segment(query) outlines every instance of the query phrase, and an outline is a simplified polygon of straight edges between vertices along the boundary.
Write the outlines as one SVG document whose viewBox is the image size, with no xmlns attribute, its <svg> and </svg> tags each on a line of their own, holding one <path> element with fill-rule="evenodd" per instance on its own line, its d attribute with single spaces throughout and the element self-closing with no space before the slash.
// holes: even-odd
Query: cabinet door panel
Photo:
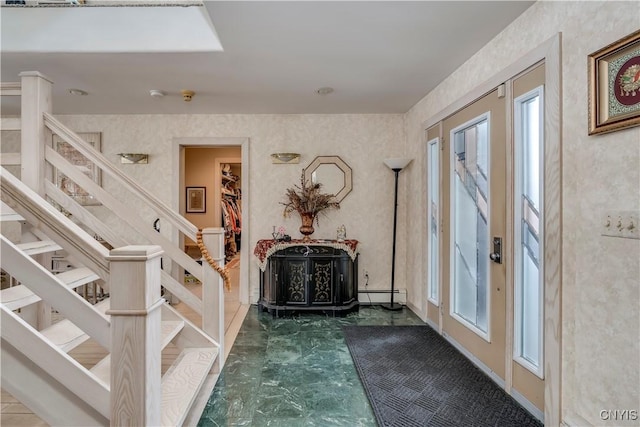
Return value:
<svg viewBox="0 0 640 427">
<path fill-rule="evenodd" d="M 311 304 L 332 304 L 334 300 L 333 282 L 333 263 L 331 259 L 310 259 L 310 285 L 309 287 Z"/>
<path fill-rule="evenodd" d="M 337 279 L 341 290 L 341 304 L 349 303 L 355 299 L 357 294 L 356 285 L 356 270 L 354 264 L 348 256 L 343 256 L 339 262 L 338 275 Z"/>
<path fill-rule="evenodd" d="M 285 304 L 298 305 L 306 305 L 308 300 L 305 290 L 305 285 L 307 273 L 307 259 L 287 259 L 284 263 L 284 273 L 282 282 L 284 299 Z"/>
</svg>

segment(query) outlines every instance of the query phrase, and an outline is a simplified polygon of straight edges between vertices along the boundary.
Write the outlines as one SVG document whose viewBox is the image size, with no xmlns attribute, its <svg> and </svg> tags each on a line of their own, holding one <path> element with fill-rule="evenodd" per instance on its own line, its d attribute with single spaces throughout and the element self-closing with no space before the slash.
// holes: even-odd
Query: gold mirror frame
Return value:
<svg viewBox="0 0 640 427">
<path fill-rule="evenodd" d="M 346 195 L 352 191 L 352 169 L 338 156 L 317 156 L 304 170 L 304 174 L 305 180 L 312 182 L 313 173 L 322 165 L 335 165 L 344 175 L 344 180 L 343 187 L 335 195 L 335 201 L 339 203 L 346 197 Z"/>
</svg>

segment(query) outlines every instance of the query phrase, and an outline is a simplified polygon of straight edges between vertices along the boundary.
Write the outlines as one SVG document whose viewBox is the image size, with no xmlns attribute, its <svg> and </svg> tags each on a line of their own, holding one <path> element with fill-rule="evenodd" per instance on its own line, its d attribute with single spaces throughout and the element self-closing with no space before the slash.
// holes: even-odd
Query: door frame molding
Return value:
<svg viewBox="0 0 640 427">
<path fill-rule="evenodd" d="M 562 121 L 562 78 L 561 33 L 557 33 L 505 68 L 430 118 L 422 123 L 426 142 L 426 131 L 430 128 L 485 94 L 539 62 L 545 62 L 545 133 L 544 177 L 545 183 L 544 204 L 545 208 L 544 223 L 545 230 L 544 243 L 545 252 L 544 261 L 545 265 L 544 276 L 545 289 L 544 308 L 544 371 L 545 378 L 544 421 L 545 425 L 561 425 L 561 415 L 562 317 L 561 281 L 562 277 L 562 169 L 561 165 Z M 513 320 L 513 303 L 507 306 L 508 324 Z M 511 379 L 508 375 L 505 389 L 511 393 Z M 511 365 L 511 357 L 506 364 Z"/>
<path fill-rule="evenodd" d="M 250 218 L 249 212 L 250 200 L 249 184 L 250 180 L 249 149 L 249 137 L 173 137 L 172 142 L 172 168 L 174 185 L 172 187 L 172 208 L 181 213 L 185 213 L 184 190 L 184 148 L 188 146 L 219 148 L 226 146 L 239 146 L 241 150 L 242 176 L 241 184 L 242 198 L 242 217 L 246 219 Z M 239 299 L 241 304 L 249 304 L 249 262 L 250 254 L 248 249 L 250 238 L 249 222 L 247 219 L 243 226 L 241 237 L 239 286 Z M 174 240 L 182 246 L 183 242 L 179 240 L 178 233 L 175 231 Z"/>
</svg>

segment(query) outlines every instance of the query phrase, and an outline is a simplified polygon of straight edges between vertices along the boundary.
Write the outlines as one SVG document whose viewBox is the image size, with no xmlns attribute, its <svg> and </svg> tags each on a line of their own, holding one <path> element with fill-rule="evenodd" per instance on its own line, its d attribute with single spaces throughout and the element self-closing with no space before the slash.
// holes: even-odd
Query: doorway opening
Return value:
<svg viewBox="0 0 640 427">
<path fill-rule="evenodd" d="M 249 176 L 248 157 L 248 138 L 174 138 L 174 170 L 176 186 L 173 191 L 173 207 L 199 229 L 211 227 L 224 229 L 225 264 L 229 271 L 231 280 L 231 291 L 225 291 L 225 331 L 228 332 L 234 321 L 244 311 L 240 308 L 249 304 L 248 269 L 249 261 L 248 244 L 249 240 L 248 189 Z M 199 261 L 201 255 L 196 243 L 176 232 L 175 239 L 178 244 L 188 254 Z M 198 292 L 199 283 L 195 282 L 183 270 L 176 273 L 176 279 L 182 282 L 194 292 Z M 197 196 L 201 196 L 205 199 L 194 210 L 189 197 L 195 190 Z"/>
</svg>

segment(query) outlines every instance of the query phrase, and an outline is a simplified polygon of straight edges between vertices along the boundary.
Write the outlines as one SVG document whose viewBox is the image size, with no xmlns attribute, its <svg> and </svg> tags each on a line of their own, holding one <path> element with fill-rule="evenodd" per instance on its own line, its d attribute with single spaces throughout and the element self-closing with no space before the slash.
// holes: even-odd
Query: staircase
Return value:
<svg viewBox="0 0 640 427">
<path fill-rule="evenodd" d="M 1 269 L 12 278 L 12 286 L 0 290 L 2 387 L 50 425 L 107 426 L 137 425 L 180 426 L 193 415 L 194 403 L 209 392 L 224 363 L 224 299 L 222 278 L 208 265 L 201 266 L 185 254 L 175 242 L 157 232 L 137 213 L 143 209 L 150 210 L 179 233 L 196 241 L 196 228 L 112 165 L 106 158 L 50 114 L 51 82 L 38 72 L 22 73 L 22 84 L 3 84 L 2 95 L 23 96 L 21 118 L 2 119 L 2 130 L 14 128 L 21 131 L 21 154 L 2 154 L 2 165 L 21 165 L 21 180 L 4 168 L 0 168 L 2 233 L 0 237 Z M 110 194 L 50 147 L 53 133 L 58 135 L 101 169 L 103 174 L 135 195 L 137 210 Z M 98 200 L 113 215 L 108 226 L 50 181 L 51 168 L 58 169 Z M 91 366 L 83 366 L 69 353 L 90 340 L 104 349 L 106 356 Z M 178 298 L 202 317 L 202 324 L 196 325 L 185 318 L 167 303 L 161 295 L 163 289 Z M 216 261 L 223 265 L 224 257 L 221 229 L 205 229 L 203 240 Z M 189 292 L 176 278 L 180 269 L 188 271 L 202 282 L 202 299 Z M 93 305 L 76 291 L 90 283 L 105 290 L 105 298 Z M 55 274 L 51 270 L 51 256 L 64 251 L 71 269 Z M 18 243 L 4 234 L 14 223 L 21 233 Z M 127 233 L 125 227 L 112 226 L 115 217 L 137 233 Z M 104 242 L 97 242 L 95 235 L 101 236 Z"/>
</svg>

